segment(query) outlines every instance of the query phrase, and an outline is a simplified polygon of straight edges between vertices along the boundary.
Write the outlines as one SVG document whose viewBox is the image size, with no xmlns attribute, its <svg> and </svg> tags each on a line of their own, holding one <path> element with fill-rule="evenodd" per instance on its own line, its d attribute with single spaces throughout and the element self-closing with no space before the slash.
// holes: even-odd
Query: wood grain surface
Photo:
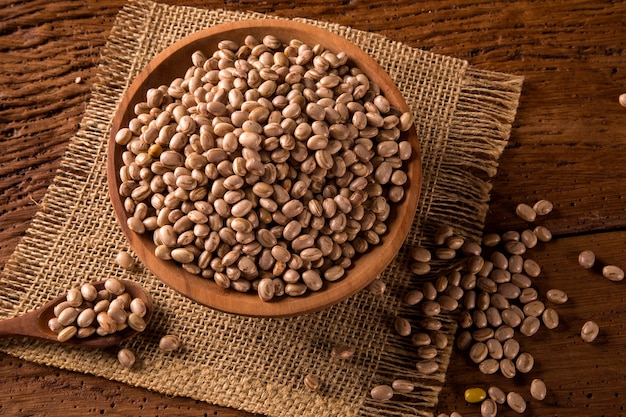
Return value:
<svg viewBox="0 0 626 417">
<path fill-rule="evenodd" d="M 284 1 L 170 1 L 166 3 L 263 12 L 286 17 L 303 17 L 324 20 L 376 32 L 425 50 L 465 59 L 480 69 L 509 72 L 525 76 L 521 102 L 511 136 L 493 185 L 487 231 L 519 230 L 525 226 L 514 214 L 515 204 L 545 198 L 555 202 L 555 211 L 542 222 L 553 232 L 555 239 L 533 251 L 533 257 L 545 267 L 540 289 L 561 288 L 570 294 L 570 302 L 560 308 L 561 324 L 555 332 L 543 329 L 531 339 L 521 339 L 522 346 L 534 355 L 537 363 L 531 374 L 512 380 L 482 376 L 463 352 L 454 352 L 437 412 L 459 411 L 464 416 L 480 416 L 479 408 L 463 401 L 464 388 L 494 383 L 506 390 L 519 390 L 528 400 L 527 386 L 530 379 L 541 376 L 550 390 L 545 402 L 530 401 L 527 416 L 626 416 L 626 362 L 623 349 L 626 344 L 626 282 L 613 283 L 579 267 L 575 260 L 580 249 L 593 248 L 603 261 L 626 267 L 626 162 L 626 109 L 618 105 L 618 96 L 626 91 L 626 4 L 622 1 L 553 0 L 541 1 L 433 0 L 417 2 L 408 0 L 338 1 L 310 0 L 297 5 Z M 78 130 L 97 68 L 100 53 L 123 1 L 0 1 L 0 267 L 4 265 L 27 228 L 56 172 L 70 137 Z M 0 415 L 14 416 L 97 415 L 158 416 L 251 416 L 244 412 L 221 408 L 183 398 L 173 398 L 99 378 L 47 368 L 0 354 Z M 582 342 L 579 335 L 580 325 L 591 318 L 601 324 L 600 338 L 590 345 Z M 498 415 L 518 415 L 503 405 Z"/>
</svg>

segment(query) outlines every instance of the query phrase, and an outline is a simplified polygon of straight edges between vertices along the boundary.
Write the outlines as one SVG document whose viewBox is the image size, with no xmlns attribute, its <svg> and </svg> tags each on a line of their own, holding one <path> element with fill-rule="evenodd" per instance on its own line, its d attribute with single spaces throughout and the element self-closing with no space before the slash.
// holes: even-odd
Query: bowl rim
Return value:
<svg viewBox="0 0 626 417">
<path fill-rule="evenodd" d="M 107 181 L 110 199 L 117 219 L 130 246 L 146 268 L 162 282 L 180 294 L 208 307 L 222 312 L 253 317 L 290 317 L 316 312 L 341 302 L 366 287 L 393 261 L 404 242 L 411 228 L 418 203 L 422 181 L 422 170 L 419 143 L 414 123 L 403 135 L 407 135 L 412 147 L 412 157 L 405 164 L 410 181 L 403 200 L 392 205 L 392 214 L 402 214 L 380 239 L 384 240 L 366 253 L 374 263 L 364 269 L 363 255 L 356 258 L 344 277 L 334 282 L 324 281 L 324 288 L 315 292 L 307 291 L 306 295 L 277 297 L 269 302 L 261 301 L 256 292 L 242 293 L 219 287 L 213 280 L 189 273 L 177 264 L 157 258 L 154 253 L 155 246 L 149 234 L 141 235 L 131 231 L 126 222 L 128 217 L 119 194 L 121 151 L 117 152 L 122 147 L 115 142 L 115 134 L 130 118 L 134 104 L 145 99 L 145 90 L 159 85 L 146 85 L 154 71 L 159 71 L 177 51 L 189 49 L 193 52 L 194 46 L 207 40 L 218 41 L 230 37 L 223 32 L 264 31 L 268 34 L 291 33 L 292 39 L 307 33 L 321 40 L 320 45 L 327 46 L 329 39 L 348 53 L 350 62 L 355 63 L 372 79 L 385 81 L 385 97 L 403 112 L 410 110 L 398 88 L 383 68 L 367 53 L 344 37 L 307 23 L 277 19 L 241 20 L 240 21 L 216 25 L 196 32 L 177 41 L 156 55 L 137 76 L 124 93 L 113 117 L 107 152 Z M 371 274 L 368 279 L 354 278 L 357 272 Z M 191 52 L 189 55 L 189 66 L 191 66 Z"/>
</svg>

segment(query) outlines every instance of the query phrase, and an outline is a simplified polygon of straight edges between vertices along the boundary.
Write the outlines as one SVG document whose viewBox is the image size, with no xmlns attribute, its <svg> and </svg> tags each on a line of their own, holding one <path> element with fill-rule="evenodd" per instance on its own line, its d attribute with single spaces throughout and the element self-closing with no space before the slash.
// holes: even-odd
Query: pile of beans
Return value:
<svg viewBox="0 0 626 417">
<path fill-rule="evenodd" d="M 135 117 L 114 137 L 117 143 L 125 147 L 119 193 L 129 214 L 128 227 L 138 233 L 152 232 L 157 258 L 178 261 L 186 271 L 215 281 L 217 285 L 243 292 L 255 290 L 263 301 L 285 294 L 295 296 L 322 289 L 326 282 L 341 279 L 356 257 L 381 241 L 392 205 L 403 199 L 408 180 L 405 163 L 412 155 L 412 145 L 400 134 L 412 126 L 412 116 L 391 106 L 378 86 L 356 67 L 349 65 L 346 55 L 294 40 L 284 44 L 269 34 L 260 41 L 249 35 L 242 46 L 226 39 L 209 58 L 198 50 L 191 57 L 193 64 L 183 77 L 147 91 L 146 101 L 134 106 Z"/>
<path fill-rule="evenodd" d="M 485 234 L 480 243 L 471 242 L 455 234 L 451 227 L 443 226 L 433 235 L 434 251 L 419 246 L 410 251 L 412 272 L 419 276 L 431 274 L 431 265 L 436 261 L 440 264 L 449 262 L 450 267 L 441 270 L 432 281 L 425 282 L 421 289 L 408 292 L 404 297 L 404 303 L 419 308 L 424 319 L 414 327 L 406 318 L 396 317 L 394 325 L 397 334 L 410 338 L 419 356 L 415 366 L 425 376 L 440 369 L 436 358 L 439 352 L 447 346 L 448 340 L 440 330 L 442 323 L 438 317 L 441 313 L 454 313 L 458 318 L 460 331 L 456 338 L 456 348 L 466 352 L 482 374 L 500 373 L 504 378 L 511 379 L 517 375 L 530 373 L 534 366 L 534 357 L 528 352 L 522 352 L 515 335 L 533 336 L 542 325 L 550 330 L 559 326 L 559 316 L 555 307 L 568 302 L 568 295 L 560 289 L 552 288 L 541 296 L 533 286 L 533 280 L 541 275 L 541 266 L 525 255 L 540 242 L 549 242 L 553 236 L 548 229 L 539 225 L 519 232 L 511 231 L 500 234 Z M 468 403 L 481 403 L 481 417 L 496 416 L 499 405 L 506 405 L 515 412 L 522 413 L 526 410 L 526 400 L 519 392 L 506 393 L 494 385 L 486 391 L 481 388 L 470 388 L 464 393 Z M 606 278 L 615 281 L 624 279 L 623 269 L 614 265 L 599 265 L 592 251 L 584 250 L 579 253 L 579 264 L 585 268 L 594 268 Z M 553 211 L 553 204 L 546 200 L 539 200 L 534 205 L 520 204 L 515 208 L 517 216 L 530 224 Z M 399 379 L 388 385 L 376 385 L 371 392 L 372 398 L 383 401 L 391 399 L 394 395 L 412 391 L 413 382 Z M 594 341 L 600 330 L 598 324 L 588 320 L 581 328 L 580 336 L 585 343 Z M 531 398 L 540 401 L 546 397 L 547 389 L 542 379 L 534 378 L 529 388 Z M 442 413 L 439 417 L 461 417 L 457 411 L 449 415 Z"/>
<path fill-rule="evenodd" d="M 147 312 L 145 302 L 139 298 L 133 298 L 125 290 L 123 282 L 114 278 L 109 278 L 104 283 L 104 289 L 98 291 L 94 285 L 90 283 L 83 284 L 79 287 L 70 289 L 67 294 L 66 299 L 54 307 L 54 317 L 49 320 L 48 325 L 50 329 L 56 333 L 58 340 L 62 342 L 67 341 L 75 337 L 80 339 L 89 337 L 93 335 L 104 336 L 109 335 L 129 327 L 136 331 L 141 332 L 145 330 L 146 324 L 143 318 Z"/>
</svg>

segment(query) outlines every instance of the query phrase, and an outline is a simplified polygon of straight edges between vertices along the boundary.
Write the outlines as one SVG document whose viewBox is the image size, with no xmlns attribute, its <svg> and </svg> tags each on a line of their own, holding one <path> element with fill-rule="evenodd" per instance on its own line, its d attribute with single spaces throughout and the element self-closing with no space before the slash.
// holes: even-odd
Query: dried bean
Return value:
<svg viewBox="0 0 626 417">
<path fill-rule="evenodd" d="M 421 360 L 416 363 L 416 367 L 417 371 L 423 374 L 428 375 L 435 373 L 439 368 L 439 364 L 434 360 Z"/>
<path fill-rule="evenodd" d="M 506 401 L 506 395 L 502 389 L 498 387 L 494 386 L 490 386 L 488 390 L 489 399 L 490 398 L 498 404 L 504 404 Z"/>
<path fill-rule="evenodd" d="M 390 400 L 393 396 L 393 388 L 388 385 L 378 385 L 371 390 L 371 396 L 374 400 L 381 401 L 385 401 Z"/>
<path fill-rule="evenodd" d="M 535 221 L 537 213 L 533 208 L 526 204 L 522 203 L 516 206 L 516 210 L 515 210 L 518 217 L 519 217 L 523 220 L 530 223 Z"/>
<path fill-rule="evenodd" d="M 417 248 L 412 248 L 410 252 L 410 255 L 413 260 L 419 262 L 430 262 L 430 261 L 432 257 L 431 252 L 427 249 L 419 247 Z"/>
<path fill-rule="evenodd" d="M 60 342 L 65 342 L 76 336 L 78 330 L 76 326 L 67 326 L 60 330 L 57 335 L 57 340 Z"/>
<path fill-rule="evenodd" d="M 501 373 L 505 378 L 510 379 L 514 378 L 516 374 L 516 369 L 515 364 L 512 360 L 508 358 L 505 358 L 500 361 L 500 369 Z"/>
<path fill-rule="evenodd" d="M 481 404 L 481 416 L 484 417 L 496 417 L 497 415 L 497 405 L 495 401 L 491 399 L 485 399 Z"/>
<path fill-rule="evenodd" d="M 538 317 L 543 313 L 546 308 L 542 301 L 537 300 L 529 302 L 525 305 L 524 306 L 523 310 L 525 315 L 529 316 Z"/>
<path fill-rule="evenodd" d="M 555 304 L 563 304 L 567 302 L 568 301 L 568 297 L 567 293 L 561 290 L 557 289 L 549 289 L 546 294 L 546 298 L 551 302 Z"/>
<path fill-rule="evenodd" d="M 464 394 L 464 398 L 466 402 L 471 403 L 480 403 L 486 399 L 487 398 L 487 394 L 484 389 L 480 388 L 469 388 L 465 390 Z"/>
<path fill-rule="evenodd" d="M 127 348 L 123 348 L 119 350 L 117 354 L 118 360 L 122 366 L 126 368 L 130 368 L 134 365 L 136 360 L 135 355 L 130 349 Z"/>
<path fill-rule="evenodd" d="M 477 342 L 472 345 L 470 349 L 469 356 L 472 361 L 477 364 L 485 360 L 488 354 L 488 348 L 486 344 L 481 342 Z"/>
<path fill-rule="evenodd" d="M 490 375 L 495 373 L 498 372 L 500 365 L 498 360 L 491 358 L 487 359 L 486 359 L 479 364 L 479 371 L 484 374 L 486 375 Z"/>
<path fill-rule="evenodd" d="M 411 326 L 410 322 L 406 319 L 401 317 L 397 317 L 394 322 L 394 326 L 397 333 L 402 336 L 409 336 L 411 333 Z"/>
<path fill-rule="evenodd" d="M 537 237 L 541 242 L 547 242 L 551 240 L 552 238 L 552 234 L 549 229 L 543 226 L 537 226 L 533 231 Z"/>
<path fill-rule="evenodd" d="M 532 380 L 530 387 L 530 393 L 533 398 L 539 401 L 543 401 L 547 394 L 547 390 L 545 382 L 540 379 L 536 378 Z"/>
<path fill-rule="evenodd" d="M 512 338 L 507 339 L 509 340 L 504 341 L 503 346 L 503 351 L 504 357 L 510 359 L 514 359 L 518 355 L 520 348 L 519 342 L 516 339 Z"/>
<path fill-rule="evenodd" d="M 314 374 L 310 373 L 304 377 L 304 384 L 308 389 L 312 391 L 316 391 L 320 389 L 321 384 L 318 376 Z"/>
<path fill-rule="evenodd" d="M 602 275 L 606 278 L 612 281 L 619 282 L 617 281 L 622 281 L 624 278 L 624 270 L 621 268 L 617 266 L 613 265 L 605 265 L 602 269 Z"/>
<path fill-rule="evenodd" d="M 588 269 L 593 267 L 595 263 L 596 258 L 594 252 L 590 250 L 585 250 L 580 252 L 578 258 L 578 262 L 583 268 L 587 268 Z"/>
<path fill-rule="evenodd" d="M 435 347 L 431 346 L 422 346 L 417 348 L 417 354 L 420 359 L 427 360 L 434 359 L 437 355 L 437 350 Z"/>
<path fill-rule="evenodd" d="M 402 379 L 397 379 L 392 382 L 392 388 L 394 392 L 403 393 L 409 393 L 413 391 L 415 386 L 414 387 L 414 383 L 408 380 Z"/>
<path fill-rule="evenodd" d="M 493 247 L 497 246 L 501 241 L 501 237 L 498 234 L 494 233 L 490 233 L 483 236 L 482 241 L 483 246 L 489 247 Z"/>
<path fill-rule="evenodd" d="M 543 216 L 548 214 L 552 212 L 553 208 L 553 203 L 547 200 L 543 199 L 542 200 L 538 200 L 533 206 L 534 211 L 539 215 Z"/>
<path fill-rule="evenodd" d="M 527 407 L 526 402 L 520 394 L 516 392 L 509 392 L 507 395 L 507 405 L 514 411 L 520 414 L 524 413 Z"/>
<path fill-rule="evenodd" d="M 404 302 L 409 305 L 415 305 L 419 303 L 424 298 L 423 294 L 421 290 L 412 290 L 405 294 L 405 295 L 403 299 Z"/>
<path fill-rule="evenodd" d="M 549 329 L 555 329 L 559 324 L 559 316 L 556 310 L 555 310 L 551 308 L 546 308 L 542 314 L 542 320 L 545 326 Z"/>
<path fill-rule="evenodd" d="M 583 341 L 587 342 L 591 342 L 595 340 L 599 333 L 599 327 L 597 323 L 593 321 L 588 321 L 584 323 L 581 329 L 581 337 Z"/>
<path fill-rule="evenodd" d="M 534 365 L 534 358 L 530 353 L 524 352 L 519 355 L 516 360 L 516 368 L 519 372 L 523 373 L 527 373 L 531 371 Z"/>
</svg>

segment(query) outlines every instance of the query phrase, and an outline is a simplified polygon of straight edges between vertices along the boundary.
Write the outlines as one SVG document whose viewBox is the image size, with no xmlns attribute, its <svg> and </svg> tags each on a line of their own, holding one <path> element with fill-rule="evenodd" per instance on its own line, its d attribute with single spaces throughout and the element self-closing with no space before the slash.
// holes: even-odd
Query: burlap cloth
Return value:
<svg viewBox="0 0 626 417">
<path fill-rule="evenodd" d="M 157 309 L 149 330 L 125 345 L 135 351 L 139 361 L 131 371 L 120 366 L 113 351 L 69 348 L 43 342 L 9 338 L 0 343 L 0 350 L 36 363 L 92 374 L 176 396 L 184 396 L 271 416 L 394 416 L 431 415 L 447 369 L 452 343 L 438 354 L 439 371 L 428 376 L 417 373 L 415 346 L 393 331 L 394 316 L 408 317 L 417 328 L 421 317 L 415 309 L 402 305 L 401 299 L 408 289 L 421 286 L 420 280 L 410 274 L 406 252 L 413 245 L 429 246 L 433 231 L 442 224 L 453 224 L 458 233 L 475 239 L 481 235 L 488 202 L 491 178 L 496 172 L 498 159 L 505 147 L 516 111 L 522 82 L 520 77 L 474 69 L 467 62 L 412 48 L 379 35 L 323 22 L 306 21 L 346 37 L 372 55 L 392 76 L 414 113 L 421 144 L 424 179 L 418 211 L 407 242 L 392 265 L 381 276 L 388 289 L 382 297 L 363 291 L 329 310 L 302 317 L 282 319 L 255 319 L 219 313 L 180 296 L 142 268 L 129 274 L 115 264 L 115 254 L 129 248 L 114 217 L 106 186 L 106 145 L 116 104 L 135 76 L 155 54 L 180 38 L 205 27 L 234 20 L 268 17 L 258 14 L 166 6 L 143 0 L 133 0 L 120 12 L 104 51 L 93 93 L 80 129 L 71 140 L 61 168 L 28 232 L 0 275 L 0 319 L 26 313 L 72 285 L 110 276 L 139 281 L 150 291 Z M 383 403 L 372 400 L 369 393 L 374 384 L 389 383 L 397 377 L 415 381 L 416 391 Z M 163 354 L 158 348 L 159 338 L 169 332 L 183 337 L 183 351 Z M 355 347 L 355 356 L 345 361 L 331 360 L 329 351 L 339 342 Z M 323 382 L 319 392 L 310 392 L 303 384 L 303 376 L 312 371 Z M 441 316 L 451 343 L 456 329 L 453 317 Z"/>
</svg>

